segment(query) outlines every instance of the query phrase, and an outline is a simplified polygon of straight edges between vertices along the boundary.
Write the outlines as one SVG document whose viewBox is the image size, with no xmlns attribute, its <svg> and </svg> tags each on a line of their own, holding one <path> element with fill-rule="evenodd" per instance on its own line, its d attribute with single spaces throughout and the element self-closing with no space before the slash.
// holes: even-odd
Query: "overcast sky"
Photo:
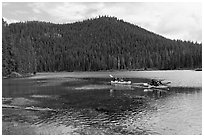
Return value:
<svg viewBox="0 0 204 137">
<path fill-rule="evenodd" d="M 74 3 L 50 3 L 25 3 L 21 2 L 17 3 L 12 2 L 8 3 L 4 2 L 2 5 L 2 17 L 10 23 L 12 22 L 36 20 L 57 23 L 67 23 L 84 20 L 84 19 L 96 17 L 99 15 L 105 15 L 114 16 L 125 21 L 138 25 L 146 29 L 154 32 L 168 38 L 195 41 L 202 42 L 202 3 L 194 3 L 190 2 L 186 3 L 167 3 L 133 2 L 126 2 L 118 3 L 114 2 L 110 3 L 106 2 L 105 3 L 97 2 L 88 2 L 84 3 L 80 2 Z"/>
</svg>

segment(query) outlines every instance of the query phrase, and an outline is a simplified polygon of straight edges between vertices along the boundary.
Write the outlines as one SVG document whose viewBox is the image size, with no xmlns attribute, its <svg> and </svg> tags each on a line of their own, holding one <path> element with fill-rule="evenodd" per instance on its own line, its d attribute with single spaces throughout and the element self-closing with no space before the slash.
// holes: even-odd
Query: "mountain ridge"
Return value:
<svg viewBox="0 0 204 137">
<path fill-rule="evenodd" d="M 113 69 L 117 70 L 124 69 L 135 69 L 146 68 L 167 69 L 194 68 L 202 67 L 202 44 L 187 41 L 175 40 L 171 40 L 160 35 L 149 31 L 138 26 L 113 17 L 102 16 L 97 18 L 89 19 L 83 21 L 67 24 L 59 24 L 31 21 L 23 23 L 18 23 L 8 24 L 3 21 L 2 37 L 3 73 L 5 75 L 14 71 L 22 73 L 26 73 L 35 71 L 39 72 L 44 71 L 73 71 L 77 70 L 81 71 L 102 70 L 109 70 Z M 23 58 L 28 58 L 28 52 L 30 57 L 27 61 Z"/>
</svg>

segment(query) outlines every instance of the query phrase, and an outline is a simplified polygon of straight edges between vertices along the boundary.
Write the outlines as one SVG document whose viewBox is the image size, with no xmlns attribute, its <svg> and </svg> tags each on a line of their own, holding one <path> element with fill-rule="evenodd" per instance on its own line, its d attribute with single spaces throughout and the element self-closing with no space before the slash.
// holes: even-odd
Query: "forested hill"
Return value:
<svg viewBox="0 0 204 137">
<path fill-rule="evenodd" d="M 202 66 L 202 44 L 185 41 L 167 39 L 161 36 L 148 31 L 135 25 L 125 22 L 114 17 L 108 17 L 104 16 L 99 18 L 90 19 L 79 22 L 68 24 L 56 24 L 36 21 L 21 23 L 15 23 L 8 25 L 2 18 L 2 63 L 3 75 L 6 75 L 14 71 L 16 72 L 23 73 L 49 71 L 90 71 L 105 70 L 136 69 L 144 68 L 165 69 L 197 68 Z"/>
</svg>

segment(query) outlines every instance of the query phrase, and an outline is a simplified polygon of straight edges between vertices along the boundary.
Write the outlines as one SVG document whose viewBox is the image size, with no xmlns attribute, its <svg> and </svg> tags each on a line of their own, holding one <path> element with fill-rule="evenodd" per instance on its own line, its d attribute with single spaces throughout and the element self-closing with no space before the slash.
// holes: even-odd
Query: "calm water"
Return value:
<svg viewBox="0 0 204 137">
<path fill-rule="evenodd" d="M 115 134 L 161 134 L 165 135 L 176 134 L 202 134 L 202 72 L 194 71 L 151 71 L 147 72 L 123 71 L 121 72 L 84 72 L 62 73 L 41 73 L 32 78 L 20 79 L 3 79 L 2 84 L 3 119 L 3 134 Z M 172 82 L 171 86 L 169 91 L 165 90 L 146 90 L 129 86 L 111 86 L 110 81 L 109 74 L 130 79 L 133 83 L 144 82 L 148 82 L 150 78 L 164 79 Z"/>
</svg>

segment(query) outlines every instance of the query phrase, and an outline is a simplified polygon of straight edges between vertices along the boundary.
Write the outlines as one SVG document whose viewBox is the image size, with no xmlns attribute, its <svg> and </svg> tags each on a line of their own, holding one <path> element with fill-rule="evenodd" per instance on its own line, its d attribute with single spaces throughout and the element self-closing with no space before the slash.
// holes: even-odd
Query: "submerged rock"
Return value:
<svg viewBox="0 0 204 137">
<path fill-rule="evenodd" d="M 37 104 L 38 102 L 34 100 L 21 97 L 17 98 L 14 98 L 11 102 L 10 104 L 13 105 L 24 106 Z"/>
<path fill-rule="evenodd" d="M 105 89 L 109 89 L 110 87 L 110 85 L 96 85 L 92 84 L 90 85 L 86 85 L 81 87 L 77 87 L 74 89 L 79 90 L 94 90 Z"/>
</svg>

